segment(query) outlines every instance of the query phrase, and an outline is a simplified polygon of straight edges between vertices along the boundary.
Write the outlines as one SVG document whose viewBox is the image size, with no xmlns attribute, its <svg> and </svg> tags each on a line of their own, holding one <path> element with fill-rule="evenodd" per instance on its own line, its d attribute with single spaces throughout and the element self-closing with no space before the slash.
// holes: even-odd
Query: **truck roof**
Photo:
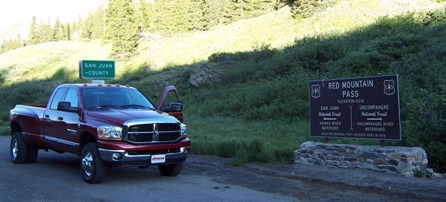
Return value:
<svg viewBox="0 0 446 202">
<path fill-rule="evenodd" d="M 85 88 L 89 88 L 106 87 L 110 87 L 117 88 L 122 87 L 135 89 L 135 88 L 128 85 L 112 84 L 96 84 L 78 83 L 75 83 L 71 84 L 62 84 L 57 87 L 68 87 Z"/>
</svg>

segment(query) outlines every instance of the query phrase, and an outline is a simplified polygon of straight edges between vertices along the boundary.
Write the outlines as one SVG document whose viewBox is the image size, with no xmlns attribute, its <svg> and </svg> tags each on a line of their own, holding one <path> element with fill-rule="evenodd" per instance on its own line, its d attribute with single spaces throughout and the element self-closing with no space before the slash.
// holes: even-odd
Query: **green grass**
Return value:
<svg viewBox="0 0 446 202">
<path fill-rule="evenodd" d="M 201 154 L 215 155 L 234 158 L 233 164 L 241 164 L 249 161 L 268 162 L 274 161 L 281 162 L 293 162 L 293 151 L 300 146 L 300 143 L 308 140 L 309 126 L 307 121 L 301 121 L 297 120 L 290 122 L 272 120 L 258 121 L 246 121 L 242 119 L 218 117 L 205 117 L 186 116 L 185 122 L 188 126 L 188 131 L 192 131 L 189 136 L 192 140 L 192 153 Z"/>
</svg>

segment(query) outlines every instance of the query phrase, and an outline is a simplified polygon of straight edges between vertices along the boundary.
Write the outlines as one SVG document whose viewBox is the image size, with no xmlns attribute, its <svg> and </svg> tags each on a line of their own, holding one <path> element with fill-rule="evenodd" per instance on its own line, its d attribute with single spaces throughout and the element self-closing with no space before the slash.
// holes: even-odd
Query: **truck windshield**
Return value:
<svg viewBox="0 0 446 202">
<path fill-rule="evenodd" d="M 100 88 L 91 88 L 83 89 L 83 97 L 84 107 L 89 110 L 93 109 L 114 108 L 134 108 L 149 109 L 153 110 L 155 109 L 152 103 L 143 95 L 135 89 L 131 88 L 114 88 L 102 87 Z"/>
</svg>

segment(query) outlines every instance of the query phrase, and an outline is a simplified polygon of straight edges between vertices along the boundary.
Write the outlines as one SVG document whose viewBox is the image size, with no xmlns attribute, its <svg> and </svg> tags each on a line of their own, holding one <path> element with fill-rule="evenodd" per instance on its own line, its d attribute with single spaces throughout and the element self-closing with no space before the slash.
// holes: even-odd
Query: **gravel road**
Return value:
<svg viewBox="0 0 446 202">
<path fill-rule="evenodd" d="M 92 185 L 84 183 L 81 178 L 79 168 L 79 157 L 71 154 L 58 154 L 54 152 L 39 151 L 39 157 L 36 163 L 18 165 L 11 163 L 9 155 L 9 137 L 0 136 L 0 201 L 148 201 L 170 201 L 174 200 L 193 201 L 344 201 L 446 201 L 446 179 L 423 179 L 360 169 L 346 169 L 316 165 L 280 164 L 262 164 L 252 163 L 237 167 L 230 165 L 230 159 L 212 156 L 190 155 L 183 167 L 183 171 L 179 176 L 168 178 L 160 175 L 155 166 L 148 169 L 141 169 L 130 167 L 120 167 L 107 170 L 106 177 L 102 184 Z"/>
<path fill-rule="evenodd" d="M 204 175 L 213 176 L 215 181 L 230 184 L 238 185 L 265 192 L 273 193 L 290 196 L 302 201 L 344 201 L 348 200 L 355 201 L 446 201 L 446 179 L 434 179 L 407 177 L 393 174 L 361 169 L 348 169 L 315 165 L 281 164 L 263 164 L 251 163 L 241 167 L 234 167 L 229 165 L 229 159 L 211 156 L 191 156 L 188 160 L 188 171 L 194 170 L 200 172 Z"/>
</svg>

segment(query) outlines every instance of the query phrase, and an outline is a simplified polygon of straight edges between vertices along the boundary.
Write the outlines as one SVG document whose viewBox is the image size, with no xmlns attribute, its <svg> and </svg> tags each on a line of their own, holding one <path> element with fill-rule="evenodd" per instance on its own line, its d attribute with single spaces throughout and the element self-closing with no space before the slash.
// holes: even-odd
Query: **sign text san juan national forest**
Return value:
<svg viewBox="0 0 446 202">
<path fill-rule="evenodd" d="M 329 80 L 323 80 L 311 81 L 309 86 L 310 102 L 310 126 L 311 136 L 330 138 L 379 139 L 380 140 L 401 140 L 400 113 L 398 75 L 386 75 L 384 76 L 367 77 Z"/>
</svg>

